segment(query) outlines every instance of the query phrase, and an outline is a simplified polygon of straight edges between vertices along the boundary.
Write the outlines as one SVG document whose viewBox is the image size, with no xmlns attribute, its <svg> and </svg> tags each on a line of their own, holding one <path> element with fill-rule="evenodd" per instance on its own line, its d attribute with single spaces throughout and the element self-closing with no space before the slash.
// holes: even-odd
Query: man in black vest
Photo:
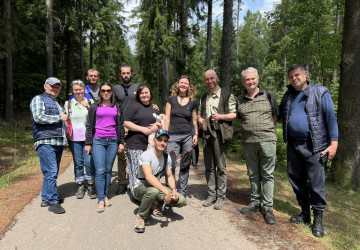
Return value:
<svg viewBox="0 0 360 250">
<path fill-rule="evenodd" d="M 288 74 L 291 83 L 280 104 L 280 117 L 283 123 L 283 137 L 285 142 L 287 142 L 287 155 L 288 177 L 291 184 L 296 195 L 297 201 L 301 208 L 301 214 L 290 217 L 290 221 L 294 223 L 304 223 L 308 224 L 311 222 L 310 207 L 311 206 L 314 214 L 314 218 L 312 230 L 313 235 L 320 238 L 324 236 L 324 231 L 322 223 L 323 212 L 326 208 L 326 204 L 324 188 L 325 182 L 325 168 L 327 161 L 333 159 L 337 151 L 338 139 L 338 128 L 333 103 L 329 92 L 325 87 L 311 84 L 307 80 L 307 72 L 302 65 L 296 64 L 289 67 Z"/>
<path fill-rule="evenodd" d="M 50 77 L 45 82 L 44 86 L 45 92 L 33 98 L 30 105 L 34 140 L 34 145 L 40 160 L 40 164 L 43 175 L 43 182 L 41 196 L 42 198 L 41 207 L 49 207 L 48 210 L 56 214 L 60 214 L 65 213 L 64 208 L 60 205 L 56 183 L 63 149 L 67 145 L 66 132 L 66 123 L 68 117 L 62 108 L 58 103 L 56 99 L 60 92 L 61 88 L 60 80 L 54 77 Z"/>
<path fill-rule="evenodd" d="M 217 83 L 218 78 L 214 70 L 207 70 L 204 75 L 205 83 L 209 91 L 203 95 L 200 102 L 199 115 L 198 119 L 199 125 L 203 128 L 204 136 L 204 152 L 205 174 L 208 187 L 208 198 L 201 204 L 205 207 L 210 207 L 215 202 L 214 209 L 219 210 L 223 208 L 225 204 L 227 182 L 226 167 L 226 159 L 229 142 L 233 135 L 232 123 L 231 121 L 236 119 L 236 98 L 225 89 L 222 89 Z"/>
</svg>

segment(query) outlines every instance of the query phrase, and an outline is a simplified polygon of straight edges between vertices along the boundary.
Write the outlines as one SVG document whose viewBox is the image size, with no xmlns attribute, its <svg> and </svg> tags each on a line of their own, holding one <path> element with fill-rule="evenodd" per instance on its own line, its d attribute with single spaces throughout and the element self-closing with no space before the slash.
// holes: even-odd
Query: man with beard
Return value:
<svg viewBox="0 0 360 250">
<path fill-rule="evenodd" d="M 131 83 L 132 76 L 133 76 L 131 67 L 127 65 L 124 65 L 120 67 L 119 77 L 120 76 L 122 80 L 122 84 L 114 86 L 114 94 L 117 102 L 121 109 L 121 112 L 126 112 L 128 106 L 136 103 L 136 97 L 135 99 L 136 92 L 140 84 Z M 118 153 L 118 188 L 116 192 L 118 194 L 124 194 L 127 190 L 126 167 L 126 148 L 122 153 Z M 125 132 L 125 138 L 127 133 L 127 129 Z"/>
</svg>

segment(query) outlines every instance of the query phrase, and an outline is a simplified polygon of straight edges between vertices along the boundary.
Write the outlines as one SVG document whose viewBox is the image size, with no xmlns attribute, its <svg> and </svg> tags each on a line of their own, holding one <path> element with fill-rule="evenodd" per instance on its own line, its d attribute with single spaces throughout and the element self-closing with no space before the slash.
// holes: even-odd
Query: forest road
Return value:
<svg viewBox="0 0 360 250">
<path fill-rule="evenodd" d="M 145 233 L 139 234 L 134 231 L 135 216 L 139 207 L 129 199 L 129 194 L 115 195 L 117 170 L 117 162 L 115 161 L 112 176 L 112 185 L 110 186 L 109 197 L 113 203 L 112 207 L 107 207 L 103 213 L 96 213 L 97 199 L 91 200 L 86 193 L 84 199 L 76 199 L 75 194 L 77 185 L 74 181 L 73 162 L 58 179 L 58 186 L 60 197 L 66 198 L 62 206 L 67 210 L 65 214 L 57 215 L 50 212 L 45 208 L 40 207 L 41 199 L 40 194 L 17 215 L 14 225 L 8 230 L 0 241 L 0 249 L 131 249 L 258 249 L 255 243 L 248 240 L 244 234 L 236 227 L 227 213 L 223 210 L 218 211 L 210 207 L 206 208 L 202 206 L 202 201 L 206 199 L 206 186 L 204 176 L 197 176 L 191 168 L 188 191 L 188 205 L 182 208 L 174 208 L 166 213 L 164 217 L 151 217 L 146 225 Z M 205 169 L 201 160 L 196 168 Z"/>
</svg>

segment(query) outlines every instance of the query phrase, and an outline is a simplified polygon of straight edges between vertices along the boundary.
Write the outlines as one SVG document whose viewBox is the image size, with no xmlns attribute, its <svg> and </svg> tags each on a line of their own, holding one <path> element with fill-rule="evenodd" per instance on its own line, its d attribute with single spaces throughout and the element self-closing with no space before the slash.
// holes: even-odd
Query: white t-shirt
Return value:
<svg viewBox="0 0 360 250">
<path fill-rule="evenodd" d="M 134 188 L 136 188 L 140 182 L 144 183 L 148 185 L 149 185 L 145 178 L 145 176 L 142 167 L 143 164 L 150 165 L 152 170 L 152 174 L 158 178 L 160 180 L 161 175 L 161 171 L 163 171 L 164 163 L 164 155 L 160 158 L 157 157 L 154 152 L 153 149 L 150 149 L 141 154 L 139 162 L 140 162 L 139 170 L 138 173 L 138 177 L 135 183 Z M 168 154 L 167 160 L 167 164 L 166 166 L 167 170 L 171 169 L 171 159 L 169 155 Z M 144 179 L 140 180 L 139 177 Z"/>
</svg>

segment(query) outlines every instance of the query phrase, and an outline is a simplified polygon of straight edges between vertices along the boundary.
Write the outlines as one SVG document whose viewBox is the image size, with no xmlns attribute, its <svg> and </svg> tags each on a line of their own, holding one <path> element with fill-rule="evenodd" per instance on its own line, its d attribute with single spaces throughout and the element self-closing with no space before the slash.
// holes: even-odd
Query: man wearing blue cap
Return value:
<svg viewBox="0 0 360 250">
<path fill-rule="evenodd" d="M 41 197 L 42 197 L 41 207 L 49 207 L 48 210 L 56 214 L 60 214 L 65 213 L 65 209 L 60 205 L 59 200 L 56 182 L 60 164 L 61 157 L 63 152 L 63 147 L 67 145 L 66 132 L 66 121 L 68 118 L 62 107 L 58 103 L 56 99 L 60 92 L 61 88 L 60 80 L 54 77 L 50 77 L 45 82 L 44 86 L 45 92 L 33 98 L 30 105 L 34 140 L 34 145 L 40 160 L 41 169 L 43 174 L 43 181 Z"/>
<path fill-rule="evenodd" d="M 185 197 L 177 193 L 175 184 L 175 180 L 172 174 L 171 159 L 164 151 L 168 144 L 169 132 L 161 129 L 156 132 L 154 140 L 154 148 L 148 150 L 141 154 L 140 159 L 140 167 L 138 173 L 138 178 L 135 183 L 134 194 L 135 198 L 141 202 L 136 219 L 135 230 L 138 233 L 145 233 L 145 220 L 148 216 L 151 208 L 153 211 L 153 215 L 158 217 L 162 215 L 158 205 L 155 205 L 154 202 L 158 202 L 162 204 L 167 204 L 172 207 L 181 207 L 187 205 Z M 160 182 L 160 178 L 165 175 L 167 176 L 168 188 Z"/>
</svg>

